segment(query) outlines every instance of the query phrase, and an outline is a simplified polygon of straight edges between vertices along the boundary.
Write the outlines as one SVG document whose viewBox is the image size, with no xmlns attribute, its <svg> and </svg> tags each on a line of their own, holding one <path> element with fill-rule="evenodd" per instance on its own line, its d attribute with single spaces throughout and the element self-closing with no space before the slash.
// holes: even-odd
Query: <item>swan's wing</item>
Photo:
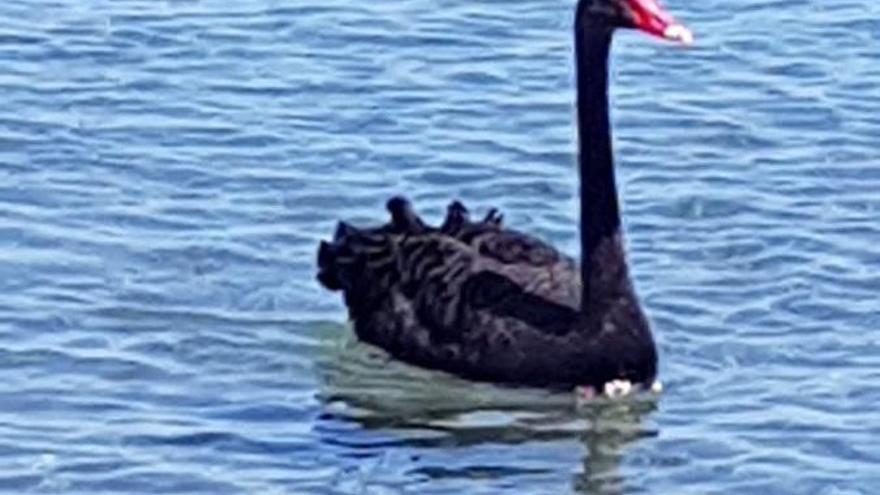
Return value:
<svg viewBox="0 0 880 495">
<path fill-rule="evenodd" d="M 538 267 L 561 264 L 567 269 L 573 269 L 575 264 L 572 259 L 562 254 L 552 246 L 537 238 L 515 230 L 504 228 L 502 224 L 503 216 L 495 209 L 491 209 L 482 221 L 471 221 L 467 209 L 459 202 L 455 201 L 448 206 L 446 218 L 439 230 L 477 250 L 480 254 L 494 259 L 504 264 L 527 265 Z"/>
<path fill-rule="evenodd" d="M 502 372 L 517 365 L 518 348 L 566 336 L 570 330 L 579 301 L 579 285 L 572 263 L 562 262 L 553 248 L 545 249 L 526 236 L 496 228 L 492 231 L 484 226 L 458 230 L 428 228 L 413 215 L 392 213 L 393 223 L 379 228 L 360 230 L 341 224 L 334 243 L 322 243 L 319 255 L 319 279 L 329 288 L 342 290 L 359 338 L 384 348 L 393 355 L 412 362 L 468 374 L 468 370 L 485 373 Z M 547 255 L 529 255 L 539 251 Z"/>
</svg>

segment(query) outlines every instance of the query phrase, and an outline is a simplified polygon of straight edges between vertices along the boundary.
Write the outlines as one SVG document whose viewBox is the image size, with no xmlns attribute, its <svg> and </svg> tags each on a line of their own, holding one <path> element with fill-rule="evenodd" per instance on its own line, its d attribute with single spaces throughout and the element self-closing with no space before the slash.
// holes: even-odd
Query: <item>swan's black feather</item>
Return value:
<svg viewBox="0 0 880 495">
<path fill-rule="evenodd" d="M 392 221 L 373 229 L 357 229 L 341 223 L 333 242 L 321 244 L 318 257 L 319 278 L 326 287 L 343 292 L 358 337 L 382 347 L 400 359 L 478 379 L 546 385 L 587 385 L 599 387 L 616 378 L 650 386 L 656 374 L 657 355 L 650 329 L 632 288 L 622 246 L 620 209 L 616 187 L 608 99 L 608 60 L 615 28 L 636 27 L 654 34 L 665 33 L 660 24 L 673 27 L 671 16 L 658 14 L 656 5 L 635 17 L 633 8 L 646 6 L 623 0 L 578 0 L 574 24 L 577 97 L 578 165 L 580 176 L 580 266 L 543 241 L 504 227 L 502 214 L 491 209 L 482 221 L 473 221 L 465 205 L 453 201 L 439 228 L 424 223 L 404 198 L 393 198 L 387 205 Z M 679 39 L 685 44 L 690 37 L 682 35 Z"/>
<path fill-rule="evenodd" d="M 358 338 L 383 348 L 396 357 L 415 364 L 441 369 L 472 378 L 525 384 L 601 386 L 611 379 L 623 378 L 646 383 L 654 378 L 656 359 L 645 319 L 635 300 L 616 241 L 603 255 L 620 258 L 619 262 L 609 261 L 601 286 L 607 289 L 594 319 L 580 311 L 581 284 L 576 263 L 539 239 L 502 227 L 497 210 L 478 223 L 470 220 L 467 209 L 458 201 L 450 205 L 447 217 L 439 228 L 429 226 L 416 215 L 407 201 L 397 197 L 387 203 L 392 219 L 387 225 L 364 230 L 340 223 L 333 243 L 322 243 L 318 252 L 319 280 L 330 290 L 342 290 Z"/>
</svg>

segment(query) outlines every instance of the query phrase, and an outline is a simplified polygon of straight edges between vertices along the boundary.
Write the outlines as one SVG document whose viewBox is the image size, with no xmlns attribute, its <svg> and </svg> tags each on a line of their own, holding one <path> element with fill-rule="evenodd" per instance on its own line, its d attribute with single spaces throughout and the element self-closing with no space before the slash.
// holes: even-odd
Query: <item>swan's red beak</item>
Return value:
<svg viewBox="0 0 880 495">
<path fill-rule="evenodd" d="M 635 27 L 650 34 L 686 45 L 692 44 L 694 40 L 693 34 L 683 25 L 679 23 L 661 7 L 657 0 L 625 0 L 630 8 L 634 21 Z"/>
</svg>

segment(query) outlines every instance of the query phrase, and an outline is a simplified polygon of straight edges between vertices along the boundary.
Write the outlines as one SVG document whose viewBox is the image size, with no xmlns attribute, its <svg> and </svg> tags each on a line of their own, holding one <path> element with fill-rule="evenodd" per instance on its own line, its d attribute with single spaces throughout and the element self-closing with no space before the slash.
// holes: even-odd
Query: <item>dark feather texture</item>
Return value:
<svg viewBox="0 0 880 495">
<path fill-rule="evenodd" d="M 614 378 L 649 384 L 654 378 L 656 358 L 647 324 L 633 294 L 617 238 L 611 239 L 594 255 L 603 257 L 605 270 L 594 273 L 594 286 L 604 288 L 593 309 L 602 318 L 592 318 L 580 311 L 581 286 L 577 264 L 541 240 L 502 227 L 500 214 L 493 210 L 481 222 L 470 221 L 467 209 L 461 203 L 453 202 L 441 227 L 429 227 L 415 214 L 407 201 L 397 197 L 387 203 L 392 220 L 379 228 L 357 229 L 341 222 L 332 243 L 321 243 L 318 256 L 319 280 L 329 289 L 342 291 L 358 338 L 383 348 L 396 357 L 415 364 L 449 371 L 469 378 L 514 383 L 558 386 L 589 385 L 600 387 Z"/>
<path fill-rule="evenodd" d="M 382 347 L 400 359 L 478 379 L 525 384 L 602 387 L 611 380 L 625 380 L 650 387 L 656 374 L 657 356 L 652 336 L 631 284 L 622 245 L 608 105 L 608 61 L 614 28 L 647 23 L 630 15 L 646 8 L 644 4 L 621 0 L 579 0 L 574 24 L 578 103 L 578 166 L 580 174 L 581 265 L 542 241 L 502 226 L 502 215 L 492 209 L 481 222 L 472 221 L 464 205 L 453 201 L 440 227 L 429 226 L 418 217 L 405 199 L 395 197 L 387 203 L 391 221 L 384 226 L 360 230 L 341 223 L 332 243 L 321 243 L 318 259 L 320 281 L 328 288 L 342 291 L 359 339 Z M 651 22 L 670 22 L 671 18 L 656 11 L 660 7 L 652 3 Z"/>
</svg>

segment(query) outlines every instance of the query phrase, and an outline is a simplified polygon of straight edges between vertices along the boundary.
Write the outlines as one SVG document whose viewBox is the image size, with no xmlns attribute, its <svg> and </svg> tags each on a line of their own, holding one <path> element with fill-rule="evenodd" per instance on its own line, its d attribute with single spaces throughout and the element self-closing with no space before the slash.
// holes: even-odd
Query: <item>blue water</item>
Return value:
<svg viewBox="0 0 880 495">
<path fill-rule="evenodd" d="M 341 217 L 356 223 L 384 221 L 383 199 L 404 192 L 433 221 L 455 197 L 479 211 L 498 205 L 512 224 L 576 253 L 576 225 L 570 1 L 530 0 L 515 2 L 343 1 L 7 0 L 0 5 L 0 491 L 8 493 L 418 494 L 874 494 L 880 491 L 880 80 L 880 2 L 669 0 L 672 10 L 695 30 L 698 46 L 684 50 L 629 32 L 615 46 L 614 117 L 620 182 L 634 277 L 655 327 L 666 391 L 660 400 L 605 403 L 578 409 L 569 395 L 472 384 L 400 365 L 351 340 L 339 298 L 320 289 L 313 277 L 314 248 Z"/>
</svg>

